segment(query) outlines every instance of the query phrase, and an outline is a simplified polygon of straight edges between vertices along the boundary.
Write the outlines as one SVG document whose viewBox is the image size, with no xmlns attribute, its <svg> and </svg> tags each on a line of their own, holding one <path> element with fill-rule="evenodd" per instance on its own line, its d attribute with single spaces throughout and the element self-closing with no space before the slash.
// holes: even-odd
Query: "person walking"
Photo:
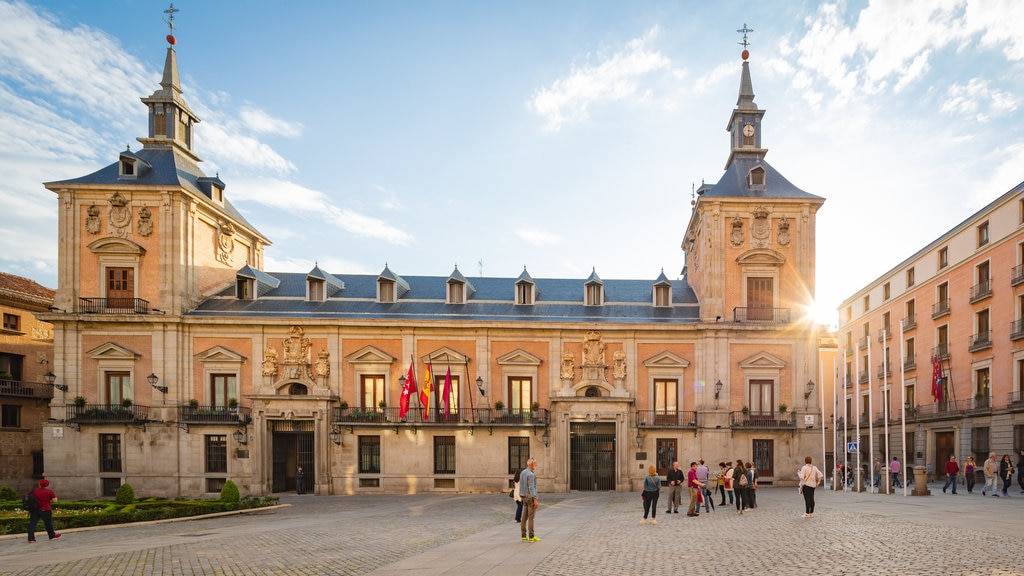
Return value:
<svg viewBox="0 0 1024 576">
<path fill-rule="evenodd" d="M 968 456 L 964 466 L 965 483 L 967 488 L 967 493 L 972 493 L 976 482 L 976 464 L 973 456 Z"/>
<path fill-rule="evenodd" d="M 299 496 L 305 494 L 304 483 L 304 474 L 303 470 L 300 465 L 297 469 L 295 477 L 296 483 L 296 491 Z"/>
<path fill-rule="evenodd" d="M 58 498 L 53 490 L 49 488 L 49 481 L 44 478 L 39 481 L 38 486 L 31 491 L 31 495 L 35 498 L 38 505 L 35 509 L 29 511 L 29 519 L 27 529 L 27 541 L 30 543 L 36 543 L 35 535 L 36 527 L 40 518 L 43 520 L 43 523 L 50 540 L 60 538 L 63 534 L 55 532 L 53 524 L 52 503 L 57 502 Z"/>
<path fill-rule="evenodd" d="M 661 480 L 657 473 L 657 468 L 653 465 L 649 467 L 649 473 L 645 480 L 642 495 L 643 502 L 644 516 L 640 523 L 641 524 L 647 523 L 648 513 L 651 517 L 650 524 L 657 525 L 656 517 L 657 505 L 660 493 Z"/>
<path fill-rule="evenodd" d="M 890 465 L 890 470 L 892 477 L 892 483 L 894 488 L 898 487 L 901 488 L 903 487 L 900 477 L 901 465 L 898 459 L 894 456 Z"/>
<path fill-rule="evenodd" d="M 873 492 L 879 492 L 880 490 L 881 479 L 882 469 L 881 464 L 879 458 L 875 457 L 873 463 L 872 471 L 873 479 Z"/>
<path fill-rule="evenodd" d="M 957 464 L 955 455 L 951 455 L 945 464 L 944 469 L 946 480 L 942 490 L 945 493 L 952 484 L 952 494 L 957 494 L 957 478 L 959 474 L 959 465 Z"/>
<path fill-rule="evenodd" d="M 520 479 L 521 471 L 514 476 L 513 490 L 513 495 L 516 506 L 515 521 L 520 524 L 521 522 L 523 507 L 523 500 L 520 494 Z"/>
<path fill-rule="evenodd" d="M 689 491 L 690 501 L 687 513 L 688 516 L 694 517 L 699 515 L 698 492 L 705 484 L 698 479 L 697 462 L 691 462 L 689 471 L 687 475 L 687 486 Z"/>
<path fill-rule="evenodd" d="M 811 456 L 805 456 L 805 464 L 798 473 L 800 490 L 803 496 L 805 504 L 805 511 L 804 518 L 813 517 L 815 505 L 814 495 L 815 489 L 823 479 L 823 474 L 817 467 L 813 465 L 813 460 Z"/>
<path fill-rule="evenodd" d="M 1013 466 L 1010 460 L 1009 454 L 1004 454 L 999 465 L 999 476 L 1003 483 L 1002 492 L 1003 496 L 1009 497 L 1008 491 L 1011 484 L 1012 484 L 1013 472 Z"/>
<path fill-rule="evenodd" d="M 985 496 L 990 489 L 993 497 L 998 497 L 997 488 L 997 483 L 998 463 L 996 453 L 991 452 L 989 458 L 983 463 L 983 468 L 985 479 L 985 485 L 983 486 L 982 495 Z"/>
<path fill-rule="evenodd" d="M 666 513 L 677 513 L 681 502 L 681 494 L 684 477 L 684 473 L 680 468 L 678 461 L 674 461 L 671 469 L 667 474 L 667 478 L 669 489 L 669 499 Z"/>
<path fill-rule="evenodd" d="M 521 539 L 525 542 L 539 542 L 540 538 L 535 535 L 534 526 L 535 515 L 539 504 L 537 481 L 535 470 L 538 462 L 532 456 L 527 462 L 527 467 L 520 472 L 520 495 L 523 506 L 520 525 L 521 529 Z"/>
</svg>

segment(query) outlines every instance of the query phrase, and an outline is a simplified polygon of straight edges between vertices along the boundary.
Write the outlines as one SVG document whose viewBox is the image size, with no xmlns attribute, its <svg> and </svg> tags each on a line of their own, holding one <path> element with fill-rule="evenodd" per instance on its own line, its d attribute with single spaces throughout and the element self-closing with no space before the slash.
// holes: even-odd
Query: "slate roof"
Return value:
<svg viewBox="0 0 1024 576">
<path fill-rule="evenodd" d="M 807 199 L 824 201 L 824 198 L 804 191 L 793 184 L 761 157 L 743 156 L 738 154 L 717 183 L 704 191 L 700 196 L 707 197 L 723 197 L 787 199 Z M 749 186 L 748 172 L 756 166 L 762 166 L 765 170 L 765 186 Z"/>
<path fill-rule="evenodd" d="M 144 147 L 138 151 L 121 153 L 127 153 L 148 163 L 149 167 L 141 171 L 131 180 L 119 177 L 119 162 L 115 162 L 91 174 L 71 179 L 48 183 L 45 185 L 98 185 L 121 186 L 128 184 L 158 187 L 180 187 L 199 197 L 211 200 L 208 192 L 199 183 L 200 179 L 220 181 L 205 175 L 196 162 L 186 155 L 169 147 Z M 256 230 L 228 200 L 224 200 L 224 212 L 233 219 L 251 230 Z"/>
<path fill-rule="evenodd" d="M 480 277 L 471 279 L 475 290 L 464 304 L 446 304 L 448 276 L 402 276 L 409 290 L 394 303 L 377 303 L 377 281 L 384 275 L 333 275 L 345 285 L 343 290 L 321 302 L 306 301 L 306 273 L 268 273 L 280 283 L 264 293 L 261 289 L 257 300 L 236 299 L 233 286 L 202 302 L 189 316 L 216 317 L 232 316 L 359 319 L 374 320 L 425 320 L 631 323 L 638 322 L 686 323 L 699 321 L 699 307 L 695 294 L 685 281 L 673 281 L 673 306 L 657 307 L 652 305 L 654 280 L 603 280 L 606 304 L 599 306 L 584 306 L 585 279 L 533 279 L 538 297 L 533 305 L 514 304 L 516 278 Z"/>
</svg>

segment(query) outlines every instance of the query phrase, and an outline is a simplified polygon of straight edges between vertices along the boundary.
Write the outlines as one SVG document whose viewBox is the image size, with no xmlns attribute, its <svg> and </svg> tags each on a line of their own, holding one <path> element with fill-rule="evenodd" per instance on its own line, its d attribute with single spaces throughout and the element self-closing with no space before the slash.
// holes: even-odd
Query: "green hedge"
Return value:
<svg viewBox="0 0 1024 576">
<path fill-rule="evenodd" d="M 60 501 L 53 504 L 55 529 L 61 529 L 137 522 L 195 516 L 220 512 L 271 506 L 278 503 L 278 497 L 245 497 L 234 503 L 217 500 L 174 500 L 158 498 L 148 498 L 124 505 L 105 500 Z M 20 500 L 15 502 L 0 502 L 0 534 L 27 533 L 28 512 L 21 509 Z"/>
</svg>

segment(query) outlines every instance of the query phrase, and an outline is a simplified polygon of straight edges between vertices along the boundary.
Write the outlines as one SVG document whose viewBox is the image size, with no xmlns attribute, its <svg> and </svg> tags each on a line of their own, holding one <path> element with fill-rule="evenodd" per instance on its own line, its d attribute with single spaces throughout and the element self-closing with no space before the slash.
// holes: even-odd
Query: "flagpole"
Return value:
<svg viewBox="0 0 1024 576">
<path fill-rule="evenodd" d="M 823 363 L 819 354 L 819 399 L 821 436 L 822 448 L 822 457 L 821 462 L 823 466 L 825 465 L 827 453 L 824 414 L 824 394 L 823 389 L 824 385 L 823 370 Z"/>
<path fill-rule="evenodd" d="M 883 396 L 884 424 L 885 446 L 884 444 L 885 460 L 882 470 L 887 470 L 890 462 L 889 416 L 891 397 L 891 392 L 888 378 L 889 368 L 889 359 L 890 349 L 888 345 L 889 332 L 887 326 L 883 328 Z M 890 492 L 890 483 L 888 477 L 885 482 L 887 496 Z"/>
<path fill-rule="evenodd" d="M 846 482 L 846 476 L 848 476 L 849 458 L 849 454 L 848 449 L 849 445 L 848 438 L 848 404 L 845 390 L 848 385 L 848 380 L 850 375 L 847 369 L 847 356 L 845 348 L 843 355 L 844 360 L 843 365 L 844 374 L 843 379 L 844 385 L 842 398 L 843 428 L 844 464 L 843 481 L 844 491 L 849 489 L 848 482 Z"/>
<path fill-rule="evenodd" d="M 874 444 L 873 429 L 873 379 L 871 378 L 872 354 L 872 348 L 870 344 L 870 333 L 869 336 L 867 351 L 867 364 L 866 369 L 868 377 L 868 432 L 869 450 L 870 480 L 870 493 L 874 493 L 873 478 L 873 459 L 877 457 Z"/>
<path fill-rule="evenodd" d="M 854 399 L 857 405 L 855 408 L 856 413 L 855 434 L 857 444 L 856 463 L 856 473 L 854 477 L 855 483 L 855 489 L 859 489 L 863 487 L 863 479 L 860 479 L 860 484 L 857 484 L 858 480 L 862 474 L 862 467 L 861 455 L 863 448 L 861 444 L 861 422 L 860 391 L 860 355 L 858 351 L 855 357 L 856 374 L 855 377 L 855 388 Z M 869 339 L 869 336 L 864 337 Z"/>
</svg>

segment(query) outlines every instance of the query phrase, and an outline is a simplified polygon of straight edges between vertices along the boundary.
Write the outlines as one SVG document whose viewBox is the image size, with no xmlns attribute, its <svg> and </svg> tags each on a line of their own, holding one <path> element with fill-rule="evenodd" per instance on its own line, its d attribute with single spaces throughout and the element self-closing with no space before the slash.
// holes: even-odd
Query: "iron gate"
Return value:
<svg viewBox="0 0 1024 576">
<path fill-rule="evenodd" d="M 590 491 L 615 490 L 616 484 L 616 450 L 615 423 L 599 424 L 586 422 L 570 423 L 570 490 Z"/>
<path fill-rule="evenodd" d="M 296 489 L 295 475 L 298 467 L 302 466 L 304 474 L 304 487 L 307 492 L 311 492 L 315 484 L 314 434 L 312 421 L 278 421 L 272 423 L 273 445 L 273 469 L 272 488 L 273 492 L 292 491 Z"/>
</svg>

